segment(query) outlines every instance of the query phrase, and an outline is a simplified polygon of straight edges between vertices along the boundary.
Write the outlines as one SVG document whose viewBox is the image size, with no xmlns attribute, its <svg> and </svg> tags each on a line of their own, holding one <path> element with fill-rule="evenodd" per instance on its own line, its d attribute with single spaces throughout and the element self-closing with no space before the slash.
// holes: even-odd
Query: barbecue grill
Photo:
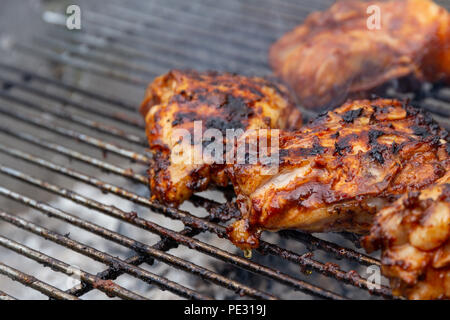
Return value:
<svg viewBox="0 0 450 320">
<path fill-rule="evenodd" d="M 4 58 L 0 59 L 0 197 L 0 299 L 31 298 L 73 299 L 114 297 L 125 299 L 171 298 L 206 299 L 232 298 L 253 299 L 308 298 L 342 299 L 351 298 L 393 298 L 384 278 L 378 287 L 370 281 L 368 270 L 375 270 L 381 264 L 377 257 L 364 254 L 351 234 L 312 235 L 294 231 L 267 234 L 251 260 L 247 259 L 226 240 L 225 226 L 237 213 L 230 190 L 214 190 L 196 195 L 179 209 L 170 208 L 150 200 L 147 188 L 146 167 L 149 161 L 143 121 L 136 111 L 146 86 L 154 77 L 172 68 L 216 69 L 262 76 L 271 75 L 266 56 L 269 45 L 304 19 L 311 11 L 327 8 L 333 0 L 264 0 L 230 1 L 198 0 L 188 2 L 179 0 L 115 1 L 77 2 L 82 10 L 81 30 L 67 30 L 64 4 L 54 1 L 45 1 L 37 8 L 25 5 L 20 8 L 27 16 L 42 18 L 41 22 L 32 23 L 25 35 L 5 34 L 0 39 Z M 389 96 L 410 99 L 411 103 L 429 110 L 444 127 L 450 128 L 450 88 L 426 84 L 411 92 L 403 92 L 393 83 L 387 91 Z M 3 3 L 2 13 L 6 16 L 11 2 Z M 314 112 L 303 110 L 307 119 L 314 117 Z M 440 3 L 450 8 L 449 1 Z"/>
</svg>

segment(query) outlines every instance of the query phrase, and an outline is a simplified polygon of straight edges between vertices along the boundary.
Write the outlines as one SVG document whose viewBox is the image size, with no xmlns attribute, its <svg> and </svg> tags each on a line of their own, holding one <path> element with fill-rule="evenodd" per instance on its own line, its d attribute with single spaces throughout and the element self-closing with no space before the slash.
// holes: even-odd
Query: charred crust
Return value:
<svg viewBox="0 0 450 320">
<path fill-rule="evenodd" d="M 386 133 L 380 130 L 376 130 L 370 129 L 368 133 L 369 140 L 369 144 L 374 145 L 378 144 L 377 139 L 381 136 L 385 134 Z"/>
<path fill-rule="evenodd" d="M 352 148 L 348 143 L 347 139 L 342 139 L 336 142 L 335 143 L 335 149 L 334 154 L 336 154 L 340 156 L 342 156 L 345 154 L 342 152 L 349 152 L 353 149 Z"/>
<path fill-rule="evenodd" d="M 342 118 L 345 123 L 353 123 L 355 119 L 356 119 L 361 116 L 363 112 L 363 108 L 359 108 L 361 109 L 350 110 L 346 112 L 342 115 Z"/>
<path fill-rule="evenodd" d="M 403 204 L 407 209 L 411 209 L 416 207 L 419 201 L 420 192 L 416 191 L 410 191 L 412 192 L 408 192 L 408 194 L 406 198 L 404 199 Z"/>
<path fill-rule="evenodd" d="M 413 133 L 418 136 L 422 138 L 425 138 L 431 135 L 431 134 L 427 129 L 426 127 L 416 126 L 412 126 Z"/>
<path fill-rule="evenodd" d="M 327 148 L 326 148 L 322 146 L 318 142 L 314 142 L 312 147 L 310 148 L 300 148 L 284 149 L 280 149 L 279 151 L 279 155 L 282 163 L 286 163 L 284 160 L 288 157 L 294 157 L 292 158 L 300 157 L 304 157 L 321 155 L 327 151 Z"/>
<path fill-rule="evenodd" d="M 372 156 L 370 157 L 379 163 L 383 165 L 385 161 L 383 157 L 383 151 L 385 151 L 385 147 L 380 145 L 378 145 L 374 147 L 369 151 L 369 155 Z"/>
<path fill-rule="evenodd" d="M 402 146 L 401 144 L 398 144 L 394 141 L 392 144 L 391 149 L 392 147 L 392 152 L 394 155 L 399 154 L 397 153 L 401 150 Z"/>
</svg>

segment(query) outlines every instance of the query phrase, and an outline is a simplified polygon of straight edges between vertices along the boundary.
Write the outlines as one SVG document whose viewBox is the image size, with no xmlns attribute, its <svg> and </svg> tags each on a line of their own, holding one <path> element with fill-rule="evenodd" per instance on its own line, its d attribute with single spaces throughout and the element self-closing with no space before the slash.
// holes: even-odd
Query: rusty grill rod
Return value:
<svg viewBox="0 0 450 320">
<path fill-rule="evenodd" d="M 128 35 L 126 39 L 137 37 L 133 34 L 134 30 L 129 30 L 118 32 L 117 33 L 113 30 L 101 32 L 97 35 L 95 31 L 99 29 L 90 29 L 88 21 L 87 27 L 80 32 L 69 36 L 63 26 L 58 24 L 62 28 L 53 28 L 49 29 L 49 34 L 54 38 L 70 42 L 76 44 L 82 44 L 90 49 L 96 50 L 114 55 L 122 59 L 128 59 L 132 58 L 146 63 L 146 65 L 154 67 L 156 71 L 162 74 L 171 68 L 177 68 L 181 69 L 185 67 L 185 64 L 179 59 L 173 59 L 169 56 L 165 55 L 153 55 L 148 53 L 149 50 L 145 51 L 137 49 L 133 46 L 127 45 L 123 42 L 118 42 L 116 38 L 107 35 L 108 33 L 117 34 L 125 33 Z M 142 43 L 146 43 L 147 38 L 139 38 L 134 40 L 136 44 Z M 107 27 L 99 26 L 100 29 L 107 29 Z M 181 42 L 184 38 L 180 38 Z M 107 48 L 105 45 L 107 43 Z"/>
<path fill-rule="evenodd" d="M 41 147 L 64 155 L 72 159 L 76 159 L 77 160 L 95 167 L 107 172 L 116 174 L 135 181 L 136 182 L 148 185 L 148 180 L 145 176 L 134 173 L 132 169 L 125 169 L 95 158 L 80 153 L 76 151 L 57 144 L 52 143 L 41 139 L 33 135 L 22 132 L 9 129 L 0 125 L 0 132 L 2 132 Z M 234 217 L 233 209 L 226 204 L 220 204 L 212 200 L 207 199 L 197 195 L 193 195 L 190 200 L 195 204 L 212 210 L 216 209 L 220 209 L 222 215 Z M 2 148 L 8 153 L 9 148 Z M 213 205 L 218 205 L 218 207 Z"/>
<path fill-rule="evenodd" d="M 236 34 L 230 34 L 222 32 L 220 33 L 216 33 L 206 28 L 202 28 L 195 25 L 186 23 L 183 21 L 174 19 L 170 21 L 170 25 L 167 24 L 167 16 L 166 18 L 156 15 L 149 17 L 148 14 L 138 10 L 132 9 L 130 7 L 118 6 L 122 12 L 123 17 L 127 11 L 136 21 L 138 23 L 153 25 L 154 21 L 159 21 L 162 23 L 166 23 L 165 25 L 168 29 L 168 31 L 176 32 L 189 30 L 194 35 L 202 37 L 206 40 L 215 42 L 220 41 L 226 42 L 232 44 L 237 47 L 243 48 L 247 48 L 255 50 L 261 50 L 261 45 L 255 46 L 253 39 L 236 37 Z M 111 7 L 111 3 L 109 7 Z"/>
<path fill-rule="evenodd" d="M 11 130 L 0 126 L 0 131 L 31 143 L 81 161 L 101 169 L 133 180 L 142 184 L 148 185 L 148 180 L 145 176 L 137 174 L 132 171 L 115 166 L 108 163 L 79 153 L 62 146 L 50 143 L 28 134 Z M 309 234 L 291 231 L 278 232 L 283 237 L 297 240 L 307 245 L 312 246 L 330 253 L 333 253 L 336 257 L 352 259 L 366 265 L 381 265 L 379 260 L 350 249 L 341 247 L 327 241 L 320 239 Z M 0 151 L 19 158 L 36 164 L 35 158 L 24 154 L 8 147 L 0 145 Z M 201 205 L 204 206 L 217 204 L 195 195 L 190 200 L 195 204 L 201 201 L 206 201 L 209 203 Z M 231 210 L 233 209 L 220 207 L 223 210 Z M 210 211 L 215 208 L 206 208 Z M 46 168 L 50 169 L 47 165 Z"/>
<path fill-rule="evenodd" d="M 7 238 L 0 235 L 0 245 L 37 262 L 56 271 L 61 272 L 69 276 L 75 275 L 80 277 L 81 280 L 94 286 L 98 289 L 103 292 L 109 297 L 119 297 L 123 299 L 134 300 L 145 300 L 146 298 L 130 291 L 110 281 L 103 281 L 97 277 L 80 269 L 73 270 L 75 269 L 66 263 L 56 259 L 18 243 L 15 241 Z"/>
<path fill-rule="evenodd" d="M 118 277 L 124 273 L 123 270 L 119 270 L 115 268 L 110 267 L 96 275 L 97 277 L 103 280 L 114 280 Z M 94 286 L 84 282 L 81 283 L 66 291 L 67 293 L 72 294 L 78 297 L 81 296 L 94 289 Z M 154 264 L 154 259 L 141 254 L 136 254 L 125 260 L 128 263 L 134 265 L 139 265 L 145 262 L 150 265 Z M 174 248 L 178 248 L 178 243 L 177 243 L 166 238 L 162 238 L 159 242 L 152 246 L 154 248 L 163 251 L 167 251 Z M 199 230 L 194 230 L 190 228 L 185 228 L 179 233 L 192 237 L 200 233 Z"/>
<path fill-rule="evenodd" d="M 333 254 L 337 257 L 341 258 L 343 257 L 354 260 L 360 263 L 368 266 L 373 265 L 381 266 L 380 260 L 353 250 L 346 248 L 344 248 L 328 241 L 323 240 L 313 236 L 307 233 L 290 230 L 284 230 L 277 232 L 283 237 L 289 239 L 293 239 L 301 242 L 309 246 L 314 247 Z"/>
<path fill-rule="evenodd" d="M 22 218 L 16 217 L 6 212 L 0 211 L 0 219 L 44 238 L 82 254 L 104 264 L 125 270 L 125 272 L 151 285 L 156 285 L 162 289 L 170 291 L 182 297 L 192 299 L 209 300 L 210 298 L 206 296 L 146 270 L 127 263 L 123 260 L 112 256 L 62 235 L 35 224 Z M 2 194 L 10 196 L 21 196 L 17 194 L 10 193 L 7 189 L 1 188 Z M 25 198 L 21 200 L 33 200 Z"/>
<path fill-rule="evenodd" d="M 106 13 L 102 12 L 90 11 L 87 15 L 87 27 L 86 32 L 117 43 L 137 44 L 164 54 L 176 55 L 178 59 L 182 59 L 210 68 L 215 68 L 216 64 L 203 60 L 187 51 L 164 45 L 168 38 L 174 39 L 181 45 L 189 47 L 195 44 L 197 48 L 201 48 L 214 55 L 215 58 L 220 57 L 224 67 L 233 63 L 243 68 L 262 67 L 266 67 L 266 62 L 262 59 L 252 59 L 248 56 L 260 53 L 261 49 L 256 50 L 248 47 L 248 43 L 234 47 L 231 51 L 229 46 L 216 38 L 212 39 L 193 38 L 187 39 L 179 36 L 179 31 L 161 30 L 154 25 L 145 21 L 141 21 L 136 17 L 131 16 L 129 11 L 128 17 L 123 11 L 115 14 L 110 12 Z M 167 68 L 173 68 L 179 65 L 179 61 L 173 64 L 171 59 L 164 57 Z M 146 32 L 151 31 L 152 37 L 150 38 L 144 37 Z M 110 24 L 113 17 L 115 24 Z M 164 39 L 165 36 L 165 41 L 156 41 Z M 119 22 L 123 26 L 118 26 Z M 181 65 L 185 66 L 185 62 Z"/>
<path fill-rule="evenodd" d="M 106 52 L 98 53 L 97 51 L 87 50 L 86 46 L 82 47 L 81 44 L 77 45 L 72 45 L 66 41 L 47 36 L 39 36 L 41 35 L 33 37 L 38 43 L 57 50 L 64 50 L 64 53 L 69 53 L 75 56 L 83 56 L 87 58 L 98 65 L 102 64 L 109 69 L 114 68 L 119 69 L 124 72 L 131 72 L 134 74 L 139 74 L 139 77 L 145 81 L 159 75 L 158 70 L 150 69 L 147 66 L 133 62 L 121 60 L 114 58 L 111 54 Z"/>
<path fill-rule="evenodd" d="M 169 217 L 180 220 L 186 225 L 216 233 L 220 237 L 227 237 L 224 227 L 197 217 L 177 209 L 169 208 L 144 198 L 112 185 L 103 182 L 70 169 L 56 165 L 44 160 L 34 157 L 30 158 L 25 156 L 23 160 L 30 159 L 35 159 L 37 164 L 44 164 L 47 168 L 72 177 L 101 189 L 103 191 L 110 192 L 127 199 L 150 208 L 155 211 L 164 214 Z M 310 267 L 315 270 L 325 275 L 334 277 L 345 282 L 361 288 L 370 289 L 371 287 L 369 283 L 354 272 L 344 272 L 335 266 L 328 264 L 323 264 L 312 259 L 307 255 L 300 256 L 290 251 L 283 249 L 271 244 L 261 241 L 260 251 L 278 256 L 306 267 Z M 202 243 L 198 249 L 205 253 L 213 256 L 227 262 L 233 261 L 234 264 L 247 268 L 252 267 L 250 270 L 254 269 L 251 262 L 245 259 L 230 254 L 226 252 L 218 251 L 212 247 Z M 43 188 L 47 188 L 50 184 L 37 182 L 38 180 L 11 170 L 2 168 L 0 171 L 4 173 L 15 177 Z M 70 197 L 71 200 L 80 201 L 80 197 L 74 197 L 72 192 L 67 193 L 57 189 L 52 188 L 48 188 L 48 190 L 63 196 Z M 383 288 L 371 290 L 372 293 L 390 297 L 392 296 L 388 288 L 382 287 Z M 137 216 L 128 214 L 125 218 L 130 222 L 136 221 Z M 192 238 L 187 243 L 188 247 L 193 247 L 195 243 Z M 22 151 L 15 150 L 14 155 L 24 154 Z M 146 220 L 144 225 L 147 229 L 151 223 Z M 91 207 L 92 203 L 82 203 L 86 206 Z M 6 148 L 2 148 L 1 152 L 8 152 Z M 180 242 L 183 238 L 178 238 L 174 240 Z M 102 205 L 100 209 L 105 210 L 106 206 Z M 261 267 L 260 265 L 256 270 L 258 272 Z"/>
<path fill-rule="evenodd" d="M 48 284 L 43 282 L 32 276 L 22 272 L 14 268 L 8 266 L 0 262 L 0 273 L 6 276 L 15 281 L 17 281 L 28 287 L 30 287 L 48 296 L 56 299 L 67 300 L 78 300 L 78 298 L 65 292 L 58 289 Z M 0 216 L 2 213 L 0 211 Z"/>
<path fill-rule="evenodd" d="M 92 223 L 83 220 L 75 216 L 61 210 L 19 194 L 2 187 L 0 187 L 0 194 L 29 206 L 51 217 L 59 219 L 126 247 L 127 247 L 141 254 L 145 254 L 177 268 L 199 276 L 223 287 L 259 299 L 276 299 L 272 295 L 264 293 L 224 277 L 214 272 L 152 247 Z M 100 203 L 64 189 L 59 189 L 65 193 L 70 193 L 75 198 L 79 198 L 78 203 L 82 201 L 90 202 L 92 205 L 87 207 L 94 208 L 94 205 L 101 205 Z M 121 219 L 128 222 L 130 220 L 123 217 L 119 217 L 120 214 L 126 215 L 126 213 L 116 208 L 109 207 L 116 212 L 110 216 L 121 218 Z M 19 174 L 12 169 L 1 166 L 2 173 L 8 172 Z M 35 179 L 37 184 L 44 182 Z M 55 186 L 49 185 L 49 188 L 59 188 Z M 24 176 L 24 178 L 32 179 L 33 178 Z"/>
<path fill-rule="evenodd" d="M 123 83 L 141 87 L 145 87 L 148 83 L 143 77 L 133 77 L 120 71 L 108 69 L 105 61 L 101 60 L 94 62 L 90 61 L 92 54 L 88 53 L 84 50 L 75 49 L 66 42 L 70 41 L 75 42 L 79 46 L 86 47 L 86 44 L 75 40 L 74 36 L 65 37 L 55 36 L 67 44 L 63 46 L 61 45 L 54 48 L 65 53 L 64 57 L 59 54 L 42 50 L 33 46 L 17 44 L 16 46 L 19 50 L 23 50 L 28 54 L 36 55 L 55 62 L 64 63 L 63 59 L 73 68 L 82 70 L 102 77 L 113 78 Z M 156 51 L 162 51 L 156 57 L 163 55 L 178 54 L 175 52 L 169 51 L 170 47 L 164 48 L 157 48 L 151 39 L 139 37 L 137 39 L 130 37 L 130 32 L 119 31 L 110 27 L 96 27 L 97 29 L 91 32 L 105 41 L 111 42 L 116 48 L 103 49 L 99 44 L 92 44 L 89 49 L 100 51 L 104 54 L 111 56 L 118 56 L 122 59 L 127 60 L 130 56 L 143 60 L 147 64 L 151 65 L 155 64 L 154 57 L 148 54 L 149 50 Z M 180 61 L 193 60 L 190 64 L 190 68 L 208 69 L 217 69 L 219 64 L 221 68 L 230 71 L 235 71 L 240 70 L 245 73 L 250 74 L 269 74 L 270 70 L 267 64 L 259 64 L 259 66 L 252 66 L 253 63 L 246 62 L 236 58 L 232 59 L 221 59 L 216 63 L 212 63 L 202 58 L 195 55 L 188 55 L 191 51 L 183 51 L 183 56 L 178 58 Z M 181 65 L 178 63 L 165 63 L 165 68 L 158 67 L 159 71 L 155 72 L 154 76 L 167 72 L 169 69 L 178 68 L 186 69 L 185 64 Z M 101 64 L 104 69 L 103 72 L 97 70 L 89 67 L 93 63 Z M 131 43 L 128 48 L 118 44 L 118 40 L 121 43 Z M 85 64 L 79 63 L 80 59 L 90 62 Z M 38 41 L 38 47 L 45 45 L 42 41 Z M 145 48 L 139 48 L 139 44 L 143 44 Z M 123 62 L 123 65 L 129 65 L 128 62 Z M 213 54 L 220 59 L 220 55 Z M 73 57 L 73 63 L 69 63 Z M 36 36 L 35 40 L 39 40 Z M 53 39 L 49 41 L 55 42 Z"/>
</svg>

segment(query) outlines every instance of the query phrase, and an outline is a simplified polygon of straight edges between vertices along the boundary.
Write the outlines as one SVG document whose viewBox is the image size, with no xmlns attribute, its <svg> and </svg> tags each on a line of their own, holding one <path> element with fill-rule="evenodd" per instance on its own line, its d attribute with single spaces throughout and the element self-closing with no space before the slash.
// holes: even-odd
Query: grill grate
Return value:
<svg viewBox="0 0 450 320">
<path fill-rule="evenodd" d="M 229 290 L 229 296 L 262 299 L 280 299 L 286 291 L 300 291 L 310 296 L 329 299 L 343 299 L 369 293 L 374 297 L 392 298 L 389 288 L 383 285 L 375 289 L 360 273 L 367 266 L 380 266 L 379 260 L 358 251 L 315 236 L 295 231 L 283 231 L 262 242 L 254 261 L 245 259 L 227 243 L 224 224 L 236 215 L 236 207 L 225 202 L 213 200 L 207 195 L 195 195 L 183 209 L 173 209 L 151 201 L 146 193 L 148 181 L 144 173 L 149 161 L 145 148 L 144 123 L 136 111 L 137 103 L 113 97 L 109 94 L 25 67 L 0 62 L 2 73 L 0 77 L 0 135 L 0 174 L 6 178 L 0 185 L 2 200 L 0 218 L 7 226 L 0 230 L 0 246 L 67 276 L 77 273 L 82 283 L 64 290 L 14 268 L 9 261 L 0 262 L 0 273 L 53 299 L 75 299 L 95 291 L 104 292 L 107 296 L 128 299 L 147 299 L 145 294 L 136 292 L 119 281 L 126 274 L 146 284 L 145 289 L 156 287 L 183 298 L 196 299 L 217 298 L 210 291 L 169 278 L 153 269 L 157 262 L 181 271 L 200 282 L 204 281 Z M 64 30 L 65 17 L 55 11 L 45 11 L 46 31 L 27 42 L 17 42 L 14 52 L 25 54 L 23 61 L 35 60 L 41 65 L 56 67 L 103 85 L 104 92 L 113 91 L 131 100 L 139 100 L 145 87 L 151 78 L 172 68 L 188 67 L 202 69 L 215 69 L 260 75 L 271 74 L 266 59 L 267 47 L 279 36 L 300 22 L 312 10 L 327 7 L 332 1 L 251 0 L 243 2 L 236 0 L 221 2 L 206 0 L 186 2 L 176 0 L 143 2 L 131 0 L 81 4 L 83 19 L 82 32 Z M 76 270 L 67 262 L 47 254 L 2 232 L 14 226 L 96 261 L 105 267 L 97 274 L 81 268 Z M 450 98 L 449 89 L 437 88 L 412 97 L 414 103 L 430 110 L 445 127 L 449 128 Z M 83 238 L 79 241 L 59 231 L 52 230 L 50 221 L 56 220 L 102 238 L 132 252 L 128 258 L 120 258 L 97 246 L 95 241 Z M 159 239 L 152 245 L 135 237 L 91 220 L 98 217 L 99 212 L 115 221 L 136 227 L 139 232 L 156 235 Z M 174 252 L 180 245 L 194 255 L 201 254 L 238 272 L 227 275 L 223 266 L 219 269 L 181 258 Z M 73 188 L 76 183 L 113 196 L 119 202 L 139 208 L 139 213 L 116 206 L 116 201 L 103 201 Z M 43 191 L 89 210 L 90 216 L 83 216 L 41 198 Z M 12 203 L 20 204 L 28 213 L 25 218 L 9 209 Z M 172 223 L 155 222 L 154 217 L 159 214 L 172 219 Z M 271 284 L 264 289 L 256 284 L 264 277 Z M 0 299 L 15 299 L 8 294 L 0 291 Z M 348 243 L 343 236 L 335 235 L 339 243 Z M 283 288 L 281 292 L 270 290 L 275 284 Z M 173 221 L 183 224 L 179 231 L 173 225 Z M 209 215 L 199 215 L 198 210 L 207 210 Z M 47 215 L 37 220 L 35 212 Z M 361 271 L 343 271 L 350 266 Z M 47 179 L 36 177 L 45 171 Z M 343 258 L 339 265 L 329 262 Z M 393 90 L 390 94 L 397 97 L 401 94 Z M 305 111 L 306 116 L 313 117 L 313 112 Z M 30 189 L 16 187 L 18 182 Z"/>
</svg>

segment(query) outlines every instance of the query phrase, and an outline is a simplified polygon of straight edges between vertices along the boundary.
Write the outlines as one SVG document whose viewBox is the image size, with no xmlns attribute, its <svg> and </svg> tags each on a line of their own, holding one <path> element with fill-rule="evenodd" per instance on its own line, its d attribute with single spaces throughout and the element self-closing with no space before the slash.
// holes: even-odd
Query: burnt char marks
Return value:
<svg viewBox="0 0 450 320">
<path fill-rule="evenodd" d="M 344 156 L 346 152 L 351 152 L 352 150 L 352 146 L 350 145 L 350 141 L 354 139 L 358 139 L 358 135 L 356 134 L 349 134 L 349 135 L 342 137 L 335 142 L 335 149 L 334 153 L 335 155 Z M 337 135 L 339 138 L 339 135 L 337 131 Z"/>
<path fill-rule="evenodd" d="M 300 148 L 280 149 L 279 153 L 280 157 L 280 162 L 283 163 L 287 163 L 286 158 L 299 158 L 304 157 L 315 156 L 323 154 L 327 151 L 327 148 L 323 147 L 319 142 L 314 142 L 311 148 Z"/>
<path fill-rule="evenodd" d="M 195 112 L 177 112 L 174 117 L 174 119 L 172 122 L 172 126 L 174 126 L 185 123 L 186 122 L 191 122 L 196 120 L 197 118 L 197 113 Z"/>
<path fill-rule="evenodd" d="M 383 157 L 383 152 L 387 150 L 387 147 L 383 145 L 378 145 L 374 147 L 369 151 L 369 155 L 380 164 L 384 164 L 385 161 Z"/>
<path fill-rule="evenodd" d="M 244 129 L 247 127 L 248 119 L 254 115 L 255 115 L 255 110 L 251 106 L 254 102 L 240 97 L 236 97 L 230 94 L 227 94 L 223 103 L 215 107 L 222 109 L 220 114 L 225 117 L 210 117 L 206 119 L 205 124 L 205 129 L 213 128 L 225 133 L 227 129 Z"/>
<path fill-rule="evenodd" d="M 363 112 L 363 110 L 361 107 L 360 109 L 350 110 L 346 112 L 342 115 L 342 119 L 347 123 L 353 123 L 355 119 L 361 116 Z"/>
</svg>

